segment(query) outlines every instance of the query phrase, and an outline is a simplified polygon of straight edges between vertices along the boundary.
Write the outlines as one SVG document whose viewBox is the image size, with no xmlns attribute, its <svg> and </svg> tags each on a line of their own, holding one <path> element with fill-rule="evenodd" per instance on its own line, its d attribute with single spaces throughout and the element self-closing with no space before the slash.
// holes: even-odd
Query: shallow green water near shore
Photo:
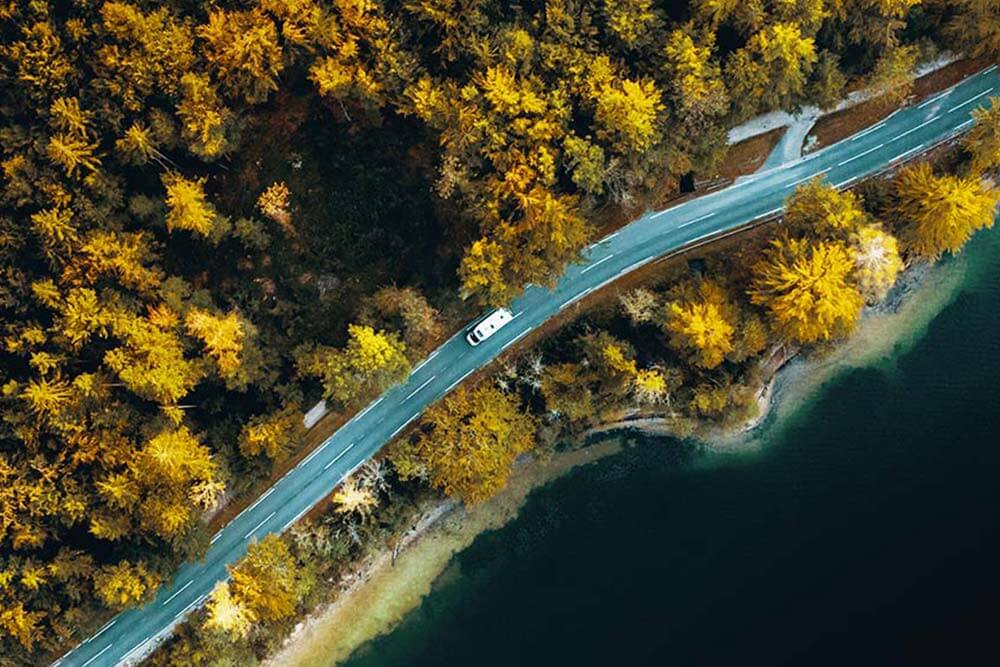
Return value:
<svg viewBox="0 0 1000 667">
<path fill-rule="evenodd" d="M 864 368 L 844 369 L 792 413 L 763 427 L 758 450 L 740 454 L 711 454 L 671 441 L 640 440 L 624 452 L 571 473 L 532 495 L 518 518 L 500 530 L 483 535 L 454 560 L 430 596 L 397 629 L 360 649 L 347 664 L 354 666 L 474 665 L 805 664 L 969 664 L 995 652 L 993 612 L 1000 589 L 1000 296 L 1000 232 L 981 233 L 965 254 L 961 285 L 953 301 L 903 347 Z"/>
</svg>

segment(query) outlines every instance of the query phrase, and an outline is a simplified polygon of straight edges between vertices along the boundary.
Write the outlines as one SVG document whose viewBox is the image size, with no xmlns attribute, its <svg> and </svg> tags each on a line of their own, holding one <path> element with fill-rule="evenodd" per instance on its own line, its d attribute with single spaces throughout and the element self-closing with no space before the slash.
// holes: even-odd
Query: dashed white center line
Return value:
<svg viewBox="0 0 1000 667">
<path fill-rule="evenodd" d="M 712 212 L 699 217 L 684 223 L 678 226 L 678 229 L 694 224 L 698 222 L 709 218 L 715 215 L 717 212 Z"/>
<path fill-rule="evenodd" d="M 190 580 L 174 593 L 163 602 L 161 606 L 165 606 L 175 598 L 194 582 Z"/>
<path fill-rule="evenodd" d="M 889 140 L 890 143 L 904 137 L 926 126 L 940 118 L 940 115 L 938 115 L 904 132 Z"/>
<path fill-rule="evenodd" d="M 355 443 L 352 443 L 347 447 L 339 454 L 332 460 L 324 466 L 323 470 L 326 470 L 332 466 L 345 455 L 346 455 L 349 450 L 354 447 Z"/>
<path fill-rule="evenodd" d="M 425 381 L 418 387 L 405 397 L 401 403 L 404 403 L 415 395 L 425 387 L 432 381 L 436 378 L 436 375 L 433 375 Z"/>
<path fill-rule="evenodd" d="M 839 167 L 849 163 L 871 153 L 884 147 L 886 145 L 883 143 L 874 147 L 845 160 L 837 164 L 838 168 Z"/>
<path fill-rule="evenodd" d="M 244 539 L 247 539 L 257 530 L 265 523 L 269 520 L 274 516 L 276 512 L 272 512 L 264 519 L 260 522 L 250 531 L 244 536 Z"/>
<path fill-rule="evenodd" d="M 603 263 L 613 258 L 615 253 L 612 253 L 598 261 L 591 264 L 584 268 L 580 273 L 584 274 Z"/>
<path fill-rule="evenodd" d="M 965 101 L 949 109 L 948 114 L 954 111 L 970 104 L 993 91 L 995 89 L 992 87 Z"/>
<path fill-rule="evenodd" d="M 105 647 L 100 651 L 85 662 L 83 664 L 81 667 L 86 667 L 90 664 L 105 652 L 110 649 L 113 644 L 113 642 Z"/>
<path fill-rule="evenodd" d="M 831 169 L 829 166 L 828 168 L 806 177 L 800 179 L 786 186 L 785 185 L 785 189 L 791 188 L 796 186 L 802 183 L 809 181 L 822 175 L 830 171 Z"/>
</svg>

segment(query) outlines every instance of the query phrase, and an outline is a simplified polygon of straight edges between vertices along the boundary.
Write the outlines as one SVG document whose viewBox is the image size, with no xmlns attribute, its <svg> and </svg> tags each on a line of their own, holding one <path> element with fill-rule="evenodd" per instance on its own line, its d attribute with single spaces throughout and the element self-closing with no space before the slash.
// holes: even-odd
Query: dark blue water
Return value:
<svg viewBox="0 0 1000 667">
<path fill-rule="evenodd" d="M 354 667 L 469 665 L 820 665 L 997 664 L 1000 546 L 1000 233 L 981 234 L 967 251 L 968 270 L 957 299 L 934 319 L 916 345 L 876 366 L 842 373 L 792 417 L 766 431 L 763 452 L 737 457 L 708 456 L 670 441 L 644 441 L 609 459 L 574 472 L 532 495 L 519 517 L 503 529 L 485 534 L 457 557 L 432 594 L 396 630 L 361 649 L 348 663 Z"/>
</svg>

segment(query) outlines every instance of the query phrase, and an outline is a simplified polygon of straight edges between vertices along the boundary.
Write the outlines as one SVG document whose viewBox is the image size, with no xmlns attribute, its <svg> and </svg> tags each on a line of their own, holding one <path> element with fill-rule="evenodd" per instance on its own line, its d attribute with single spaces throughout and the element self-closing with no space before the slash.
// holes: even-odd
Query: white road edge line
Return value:
<svg viewBox="0 0 1000 667">
<path fill-rule="evenodd" d="M 290 526 L 297 521 L 309 511 L 313 506 L 307 506 L 294 517 L 286 523 L 281 532 L 283 532 Z"/>
<path fill-rule="evenodd" d="M 405 397 L 401 403 L 404 403 L 415 395 L 425 387 L 436 378 L 436 375 L 433 375 L 422 383 L 422 384 Z"/>
<path fill-rule="evenodd" d="M 385 396 L 382 396 L 377 399 L 368 405 L 366 408 L 356 415 L 355 419 L 360 418 L 380 403 L 381 403 Z"/>
<path fill-rule="evenodd" d="M 161 604 L 161 606 L 165 606 L 175 598 L 194 582 L 190 579 L 189 581 Z"/>
<path fill-rule="evenodd" d="M 807 177 L 798 180 L 788 185 L 786 185 L 784 189 L 794 187 L 800 184 L 811 180 L 829 172 L 831 170 L 831 166 L 825 169 Z"/>
<path fill-rule="evenodd" d="M 613 258 L 615 253 L 611 253 L 611 254 L 589 265 L 583 269 L 580 273 L 582 275 L 595 268 L 601 264 Z"/>
<path fill-rule="evenodd" d="M 81 667 L 86 667 L 95 660 L 101 655 L 113 646 L 113 642 L 105 647 L 100 651 L 85 662 L 83 664 Z"/>
<path fill-rule="evenodd" d="M 525 330 L 519 334 L 514 338 L 506 343 L 501 347 L 501 352 L 505 350 L 509 347 L 515 343 L 528 333 L 531 330 Z"/>
<path fill-rule="evenodd" d="M 857 175 L 848 179 L 842 182 L 837 184 L 835 187 L 839 188 L 844 186 L 858 179 Z"/>
<path fill-rule="evenodd" d="M 414 420 L 420 413 L 416 413 L 409 418 L 401 425 L 391 434 L 390 439 L 394 437 Z M 350 474 L 356 470 L 358 466 L 356 466 L 354 470 L 352 470 Z M 359 462 L 359 466 L 361 465 Z"/>
<path fill-rule="evenodd" d="M 927 100 L 918 106 L 917 109 L 921 109 L 951 94 L 954 90 L 954 85 L 946 90 L 939 94 Z"/>
<path fill-rule="evenodd" d="M 342 458 L 348 451 L 354 447 L 356 443 L 353 442 L 347 447 L 330 462 L 324 466 L 323 470 L 327 470 L 329 468 Z"/>
<path fill-rule="evenodd" d="M 997 69 L 998 66 L 995 64 L 990 67 L 984 70 L 980 73 L 984 75 L 989 73 Z"/>
<path fill-rule="evenodd" d="M 265 523 L 273 517 L 277 512 L 273 512 L 260 522 L 249 532 L 244 536 L 244 539 L 247 539 L 257 530 Z"/>
<path fill-rule="evenodd" d="M 886 124 L 886 120 L 883 121 L 857 134 L 849 140 L 852 142 L 865 136 L 870 133 L 875 131 L 885 126 Z"/>
<path fill-rule="evenodd" d="M 603 243 L 612 239 L 618 236 L 621 232 L 615 232 L 611 234 L 598 241 L 598 243 Z"/>
<path fill-rule="evenodd" d="M 456 387 L 460 383 L 470 374 L 472 373 L 474 369 L 472 369 L 455 381 L 445 390 L 445 394 L 446 394 Z"/>
<path fill-rule="evenodd" d="M 968 105 L 972 103 L 978 99 L 990 93 L 994 90 L 994 87 L 990 87 L 990 88 L 984 91 L 964 102 L 953 107 L 949 109 L 947 113 L 950 113 L 956 110 Z"/>
<path fill-rule="evenodd" d="M 838 167 L 845 165 L 851 162 L 871 153 L 884 147 L 886 143 L 883 143 L 876 146 L 843 161 L 837 164 Z"/>
<path fill-rule="evenodd" d="M 422 362 L 410 372 L 410 376 L 415 375 L 421 368 L 432 360 L 437 356 L 441 349 L 439 348 L 433 352 L 426 358 Z"/>
<path fill-rule="evenodd" d="M 698 222 L 709 218 L 715 215 L 717 212 L 712 212 L 689 221 L 677 226 L 678 230 L 679 229 Z"/>
<path fill-rule="evenodd" d="M 901 159 L 907 156 L 924 148 L 925 144 L 920 144 L 920 145 L 904 152 L 889 160 L 889 163 L 891 163 Z"/>
<path fill-rule="evenodd" d="M 976 121 L 975 119 L 971 119 L 962 123 L 955 128 L 956 131 L 960 131 L 966 127 L 967 127 L 975 123 Z"/>
<path fill-rule="evenodd" d="M 117 622 L 117 619 L 113 619 L 100 628 L 93 636 L 88 639 L 88 641 L 95 639 L 112 626 Z"/>
<path fill-rule="evenodd" d="M 220 529 L 210 540 L 210 544 L 214 544 L 221 536 L 223 532 L 224 529 Z"/>
<path fill-rule="evenodd" d="M 275 487 L 273 485 L 269 490 L 262 495 L 251 505 L 244 511 L 251 511 L 261 502 L 269 495 L 272 493 Z M 329 441 L 328 441 L 308 456 L 303 462 L 303 464 L 307 463 L 311 459 L 323 449 Z"/>
<path fill-rule="evenodd" d="M 785 206 L 782 206 L 771 210 L 758 216 L 757 215 L 757 219 L 764 218 L 768 217 L 777 213 L 783 210 Z M 699 240 L 705 236 L 703 236 L 693 240 Z M 712 232 L 713 235 L 716 232 Z"/>
</svg>

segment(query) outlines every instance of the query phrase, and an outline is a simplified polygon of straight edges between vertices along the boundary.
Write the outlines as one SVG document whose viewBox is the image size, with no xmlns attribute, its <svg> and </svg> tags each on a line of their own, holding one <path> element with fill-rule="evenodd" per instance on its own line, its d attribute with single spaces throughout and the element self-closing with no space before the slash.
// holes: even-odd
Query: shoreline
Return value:
<svg viewBox="0 0 1000 667">
<path fill-rule="evenodd" d="M 373 638 L 389 632 L 430 593 L 437 578 L 445 573 L 453 555 L 468 546 L 481 533 L 499 528 L 516 517 L 529 494 L 577 466 L 591 463 L 621 450 L 620 440 L 630 432 L 657 437 L 675 437 L 662 416 L 641 424 L 628 421 L 596 426 L 580 436 L 580 441 L 592 443 L 542 459 L 532 457 L 518 463 L 505 489 L 492 499 L 469 510 L 449 499 L 433 502 L 421 513 L 416 526 L 405 534 L 395 548 L 386 547 L 359 564 L 361 570 L 334 600 L 314 610 L 285 640 L 279 650 L 263 662 L 266 667 L 336 665 Z M 847 369 L 882 363 L 893 353 L 910 347 L 924 332 L 936 315 L 954 299 L 966 271 L 964 255 L 936 265 L 918 264 L 906 268 L 897 285 L 880 304 L 866 308 L 853 336 L 805 356 L 796 351 L 783 360 L 760 389 L 758 416 L 733 426 L 705 428 L 693 437 L 709 452 L 741 454 L 759 451 L 764 444 L 764 433 L 806 405 L 822 386 Z"/>
</svg>

